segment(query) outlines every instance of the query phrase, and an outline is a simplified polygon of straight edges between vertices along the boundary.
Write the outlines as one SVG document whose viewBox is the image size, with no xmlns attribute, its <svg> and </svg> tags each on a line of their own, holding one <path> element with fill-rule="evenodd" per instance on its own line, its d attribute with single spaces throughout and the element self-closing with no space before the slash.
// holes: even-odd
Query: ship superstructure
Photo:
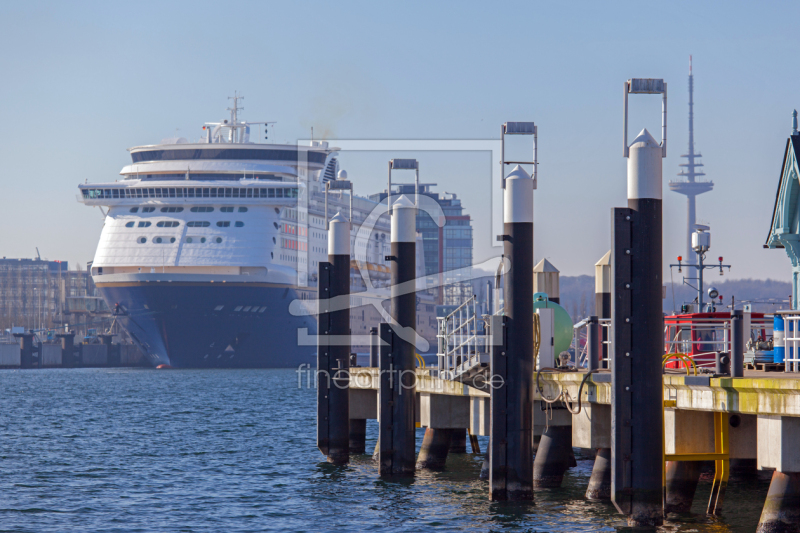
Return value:
<svg viewBox="0 0 800 533">
<path fill-rule="evenodd" d="M 130 149 L 132 162 L 121 170 L 122 179 L 111 183 L 80 185 L 80 202 L 107 210 L 91 274 L 99 290 L 120 321 L 154 363 L 182 367 L 262 367 L 293 366 L 314 361 L 316 325 L 315 316 L 296 316 L 288 311 L 292 300 L 315 300 L 318 263 L 327 259 L 327 234 L 324 211 L 325 182 L 336 179 L 338 170 L 337 150 L 324 142 L 312 141 L 309 146 L 251 143 L 250 130 L 255 123 L 239 121 L 239 97 L 235 97 L 230 119 L 203 125 L 203 137 L 196 143 L 180 137 Z M 352 334 L 366 336 L 381 320 L 379 309 L 388 295 L 389 267 L 384 260 L 389 250 L 389 223 L 383 207 L 367 198 L 353 196 Z M 419 334 L 435 340 L 435 308 L 432 296 L 419 293 Z M 329 193 L 329 217 L 349 210 L 349 200 L 342 191 Z M 360 225 L 376 209 L 383 209 L 370 231 L 356 235 Z M 368 345 L 354 345 L 354 352 L 368 352 Z M 418 259 L 420 274 L 425 261 Z"/>
</svg>

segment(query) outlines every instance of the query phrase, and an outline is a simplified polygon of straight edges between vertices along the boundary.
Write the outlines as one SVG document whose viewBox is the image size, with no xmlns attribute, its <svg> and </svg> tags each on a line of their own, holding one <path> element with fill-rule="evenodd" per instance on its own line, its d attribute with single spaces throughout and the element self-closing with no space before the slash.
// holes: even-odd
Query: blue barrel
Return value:
<svg viewBox="0 0 800 533">
<path fill-rule="evenodd" d="M 781 315 L 775 313 L 774 317 L 773 330 L 773 338 L 774 352 L 773 363 L 783 363 L 785 358 L 785 336 L 784 325 L 785 323 Z"/>
</svg>

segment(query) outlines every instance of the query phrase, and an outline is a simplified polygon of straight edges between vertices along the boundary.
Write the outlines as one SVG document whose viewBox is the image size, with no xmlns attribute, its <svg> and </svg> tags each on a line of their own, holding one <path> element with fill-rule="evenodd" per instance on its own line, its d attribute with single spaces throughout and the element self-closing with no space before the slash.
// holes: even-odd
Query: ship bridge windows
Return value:
<svg viewBox="0 0 800 533">
<path fill-rule="evenodd" d="M 213 207 L 205 206 L 201 206 L 197 207 L 193 207 L 189 210 L 192 212 L 213 212 L 214 208 Z"/>
<path fill-rule="evenodd" d="M 178 227 L 180 223 L 177 221 L 160 221 L 157 223 L 157 227 L 164 227 L 168 228 L 173 227 Z"/>
<path fill-rule="evenodd" d="M 172 187 L 168 188 L 162 187 L 124 187 L 126 188 L 103 189 L 81 189 L 83 198 L 91 200 L 100 199 L 189 198 L 297 198 L 299 194 L 298 187 L 245 187 L 241 188 L 235 187 Z"/>
<path fill-rule="evenodd" d="M 189 149 L 143 150 L 131 153 L 133 163 L 153 161 L 204 160 L 248 160 L 301 162 L 305 160 L 311 163 L 323 164 L 327 158 L 327 153 L 322 151 L 306 151 L 303 156 L 299 157 L 299 151 L 295 149 L 260 149 L 238 148 L 215 148 Z"/>
<path fill-rule="evenodd" d="M 187 227 L 208 227 L 210 226 L 210 222 L 206 221 L 191 221 L 187 222 Z"/>
<path fill-rule="evenodd" d="M 138 227 L 142 228 L 143 227 L 147 227 L 151 226 L 151 222 L 147 221 L 141 221 L 138 223 Z"/>
<path fill-rule="evenodd" d="M 159 210 L 163 213 L 179 213 L 183 211 L 185 209 L 182 207 L 163 207 Z"/>
</svg>

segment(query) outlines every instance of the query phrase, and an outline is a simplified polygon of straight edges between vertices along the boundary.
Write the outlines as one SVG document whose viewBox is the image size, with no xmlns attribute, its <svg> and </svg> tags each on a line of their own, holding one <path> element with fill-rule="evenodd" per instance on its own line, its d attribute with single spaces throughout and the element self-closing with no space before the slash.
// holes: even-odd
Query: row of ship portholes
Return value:
<svg viewBox="0 0 800 533">
<path fill-rule="evenodd" d="M 176 238 L 174 237 L 154 237 L 152 241 L 153 243 L 157 244 L 176 243 Z M 184 241 L 188 244 L 199 243 L 207 243 L 207 237 L 186 237 Z M 215 237 L 217 238 L 212 238 L 210 242 L 219 244 L 223 242 L 223 237 Z M 136 241 L 140 244 L 147 244 L 147 237 L 139 237 Z"/>
<path fill-rule="evenodd" d="M 137 226 L 134 220 L 125 224 L 125 228 L 132 228 L 137 227 L 141 228 L 145 227 L 149 227 L 153 224 L 149 221 L 139 221 Z M 174 228 L 181 224 L 177 221 L 160 221 L 155 225 L 158 227 Z M 210 227 L 210 222 L 206 221 L 187 221 L 187 227 Z M 231 221 L 216 221 L 216 227 L 231 227 Z M 244 222 L 240 221 L 234 221 L 234 227 L 239 228 L 244 227 Z"/>
</svg>

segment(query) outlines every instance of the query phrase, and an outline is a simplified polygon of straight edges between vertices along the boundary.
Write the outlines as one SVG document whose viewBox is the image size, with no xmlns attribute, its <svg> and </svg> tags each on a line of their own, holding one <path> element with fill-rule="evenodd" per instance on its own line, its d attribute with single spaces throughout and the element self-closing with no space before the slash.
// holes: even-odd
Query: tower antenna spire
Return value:
<svg viewBox="0 0 800 533">
<path fill-rule="evenodd" d="M 697 260 L 696 252 L 692 248 L 692 235 L 696 229 L 696 196 L 712 190 L 714 183 L 710 181 L 700 181 L 696 179 L 706 174 L 699 168 L 705 166 L 698 160 L 703 156 L 695 151 L 694 143 L 693 84 L 693 75 L 692 54 L 690 60 L 688 81 L 689 95 L 689 128 L 688 153 L 680 157 L 687 158 L 687 162 L 679 165 L 686 168 L 679 173 L 680 180 L 670 181 L 669 186 L 672 191 L 687 196 L 687 232 L 686 257 L 690 264 L 695 264 Z"/>
</svg>

